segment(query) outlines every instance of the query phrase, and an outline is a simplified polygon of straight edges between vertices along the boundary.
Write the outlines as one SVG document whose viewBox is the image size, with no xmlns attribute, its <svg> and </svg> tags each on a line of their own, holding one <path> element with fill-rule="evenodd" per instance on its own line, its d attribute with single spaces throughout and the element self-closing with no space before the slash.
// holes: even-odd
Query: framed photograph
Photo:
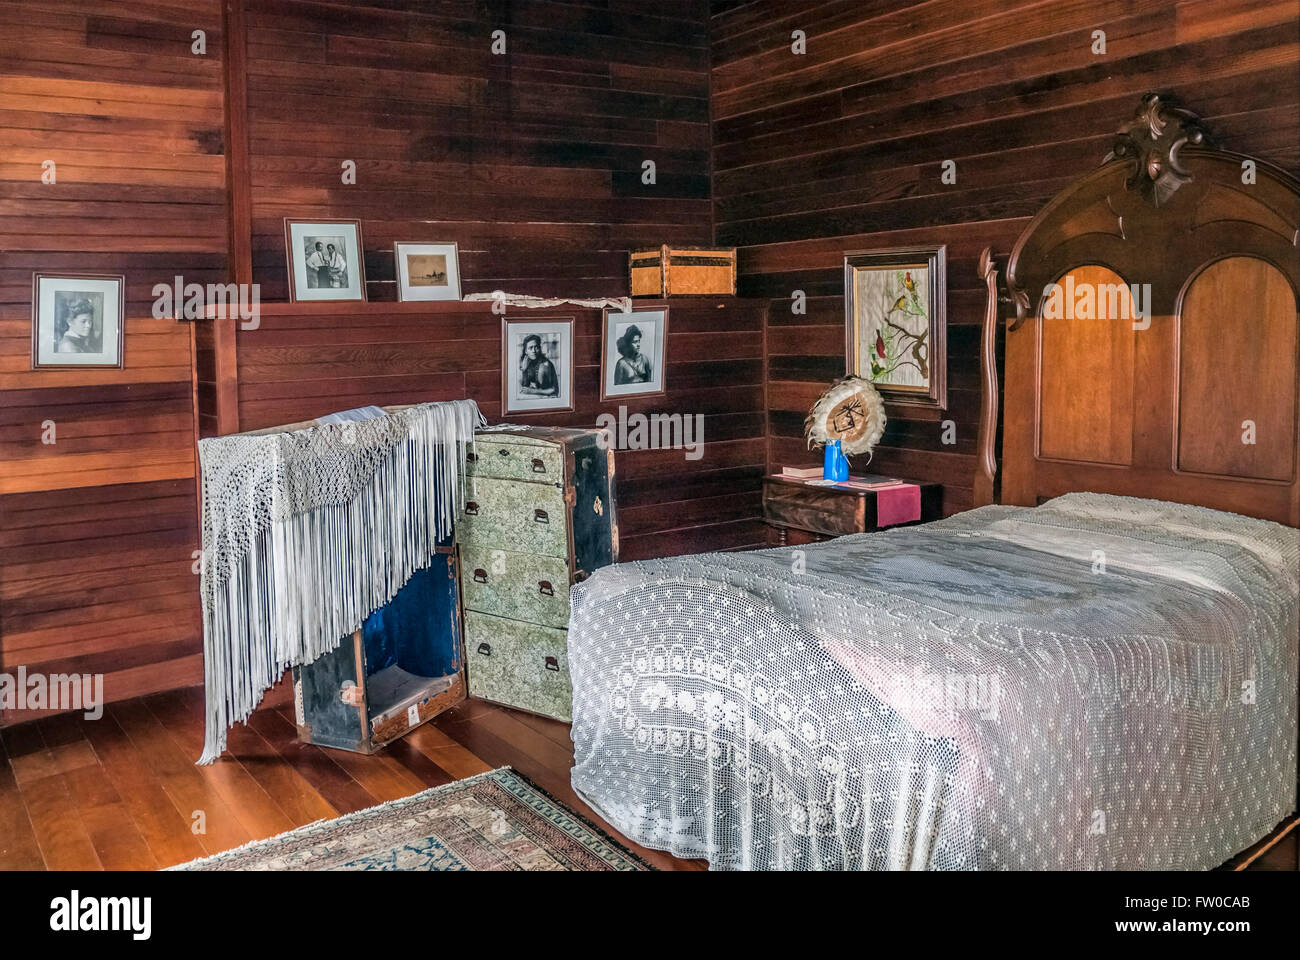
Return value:
<svg viewBox="0 0 1300 960">
<path fill-rule="evenodd" d="M 395 259 L 400 301 L 432 301 L 461 299 L 457 243 L 411 243 L 397 242 L 395 246 Z"/>
<path fill-rule="evenodd" d="M 287 256 L 291 301 L 332 301 L 365 300 L 364 251 L 360 221 L 354 220 L 327 222 L 302 221 L 285 218 Z"/>
<path fill-rule="evenodd" d="M 526 320 L 503 318 L 502 396 L 503 400 L 503 415 L 544 411 L 572 411 L 574 407 L 572 393 L 574 361 L 573 350 L 574 319 L 569 317 Z"/>
<path fill-rule="evenodd" d="M 33 281 L 32 369 L 96 367 L 123 367 L 124 320 L 125 316 L 124 297 L 125 277 L 112 275 L 93 275 L 71 276 L 35 273 Z"/>
<path fill-rule="evenodd" d="M 601 401 L 623 397 L 661 395 L 665 393 L 665 362 L 668 307 L 649 307 L 628 312 L 606 309 L 602 318 Z"/>
<path fill-rule="evenodd" d="M 946 404 L 946 246 L 849 252 L 845 258 L 845 286 L 847 373 L 870 379 L 887 402 L 944 408 Z"/>
</svg>

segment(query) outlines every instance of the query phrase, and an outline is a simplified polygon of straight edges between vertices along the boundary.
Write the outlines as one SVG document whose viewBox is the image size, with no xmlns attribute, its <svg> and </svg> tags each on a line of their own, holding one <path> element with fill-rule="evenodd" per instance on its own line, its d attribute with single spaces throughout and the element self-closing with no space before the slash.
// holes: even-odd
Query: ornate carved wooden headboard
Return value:
<svg viewBox="0 0 1300 960">
<path fill-rule="evenodd" d="M 980 266 L 990 293 L 983 336 L 984 399 L 975 503 L 990 503 L 999 495 L 995 451 L 998 389 L 994 352 L 1001 301 L 1015 307 L 1006 329 L 1001 503 L 1032 505 L 1069 491 L 1087 490 L 1198 504 L 1300 526 L 1300 327 L 1296 315 L 1300 280 L 1300 182 L 1268 163 L 1212 147 L 1197 117 L 1161 96 L 1147 95 L 1136 119 L 1120 133 L 1104 165 L 1066 189 L 1034 218 L 1017 241 L 1007 265 L 1008 298 L 999 300 L 994 264 L 987 250 Z"/>
</svg>

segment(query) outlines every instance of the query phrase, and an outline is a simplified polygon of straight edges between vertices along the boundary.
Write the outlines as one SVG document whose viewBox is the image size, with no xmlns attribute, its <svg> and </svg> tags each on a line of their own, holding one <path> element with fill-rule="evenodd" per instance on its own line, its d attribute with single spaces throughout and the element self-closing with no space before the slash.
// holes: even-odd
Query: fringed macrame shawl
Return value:
<svg viewBox="0 0 1300 960">
<path fill-rule="evenodd" d="M 229 726 L 247 718 L 288 666 L 305 664 L 334 649 L 374 611 L 392 599 L 414 572 L 429 565 L 438 541 L 450 535 L 462 494 L 460 478 L 461 450 L 484 420 L 472 399 L 419 405 L 358 422 L 324 423 L 282 433 L 232 435 L 199 441 L 202 481 L 202 591 L 205 657 L 206 733 L 201 765 L 214 761 L 225 748 Z"/>
</svg>

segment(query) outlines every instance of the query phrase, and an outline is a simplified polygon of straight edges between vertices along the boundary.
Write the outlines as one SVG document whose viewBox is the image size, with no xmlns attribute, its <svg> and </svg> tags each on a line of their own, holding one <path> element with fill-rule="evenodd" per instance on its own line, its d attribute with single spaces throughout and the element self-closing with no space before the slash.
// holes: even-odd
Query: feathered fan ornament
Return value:
<svg viewBox="0 0 1300 960">
<path fill-rule="evenodd" d="M 864 378 L 850 375 L 835 381 L 814 404 L 805 421 L 805 430 L 809 448 L 815 443 L 822 445 L 839 439 L 844 455 L 870 454 L 883 435 L 887 419 L 882 398 L 870 381 Z"/>
</svg>

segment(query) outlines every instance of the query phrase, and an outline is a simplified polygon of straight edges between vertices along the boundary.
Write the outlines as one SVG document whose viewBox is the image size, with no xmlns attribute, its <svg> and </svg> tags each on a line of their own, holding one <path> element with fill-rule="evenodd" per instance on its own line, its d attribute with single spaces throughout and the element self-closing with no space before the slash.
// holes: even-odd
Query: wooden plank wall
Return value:
<svg viewBox="0 0 1300 960">
<path fill-rule="evenodd" d="M 153 285 L 179 275 L 201 284 L 225 278 L 226 265 L 220 6 L 218 0 L 165 0 L 108 6 L 91 0 L 10 1 L 0 6 L 0 416 L 0 671 L 104 673 L 106 697 L 120 699 L 201 680 L 201 627 L 191 553 L 196 544 L 190 325 L 152 318 Z M 30 369 L 32 274 L 37 271 L 126 274 L 125 369 L 37 372 Z M 207 56 L 192 54 L 193 30 L 207 31 Z M 42 163 L 54 160 L 56 183 L 41 183 Z M 42 443 L 45 421 L 53 421 L 55 444 Z"/>
<path fill-rule="evenodd" d="M 681 0 L 652 4 L 619 0 L 537 3 L 466 0 L 329 3 L 310 0 L 246 0 L 253 274 L 266 300 L 287 300 L 283 218 L 354 218 L 363 221 L 370 300 L 395 300 L 394 241 L 456 241 L 465 293 L 502 289 L 539 295 L 599 296 L 626 291 L 627 251 L 639 244 L 710 244 L 708 0 Z M 493 30 L 505 31 L 506 56 L 491 53 Z M 356 162 L 356 185 L 343 184 L 343 161 Z M 656 183 L 642 183 L 642 163 L 656 163 Z"/>
<path fill-rule="evenodd" d="M 842 257 L 847 250 L 939 243 L 948 244 L 949 410 L 957 429 L 956 447 L 942 445 L 940 420 L 893 417 L 871 469 L 944 482 L 947 513 L 970 507 L 978 413 L 978 329 L 985 296 L 976 275 L 977 254 L 987 244 L 1004 257 L 1025 224 L 1058 190 L 1099 163 L 1115 131 L 1149 90 L 1170 90 L 1181 97 L 1231 149 L 1266 158 L 1300 174 L 1300 5 L 1294 0 L 928 0 L 840 0 L 794 5 L 775 0 L 716 3 L 712 19 L 715 218 L 718 243 L 740 246 L 740 294 L 771 298 L 768 343 L 771 466 L 806 461 L 801 420 L 824 385 L 844 371 Z M 799 288 L 809 295 L 807 316 L 792 315 L 790 293 Z M 957 184 L 941 184 L 941 163 L 956 160 Z M 805 31 L 808 52 L 796 56 L 791 49 L 793 30 Z M 1094 30 L 1106 31 L 1106 54 L 1092 53 Z"/>
<path fill-rule="evenodd" d="M 703 415 L 704 445 L 701 458 L 687 461 L 682 450 L 629 451 L 617 454 L 619 517 L 623 560 L 762 544 L 760 489 L 765 447 L 762 375 L 762 328 L 765 303 L 727 298 L 683 298 L 670 301 L 666 372 L 667 396 L 625 401 L 628 413 Z M 259 329 L 238 332 L 240 424 L 245 430 L 297 421 L 360 405 L 473 398 L 492 423 L 501 418 L 501 320 L 486 303 L 404 304 L 277 305 L 264 308 Z M 575 320 L 574 412 L 510 416 L 510 422 L 593 427 L 602 411 L 618 415 L 618 403 L 599 403 L 601 312 L 583 307 L 507 314 L 512 317 L 572 316 Z"/>
<path fill-rule="evenodd" d="M 500 420 L 500 319 L 485 305 L 382 304 L 395 299 L 394 241 L 457 241 L 464 294 L 500 289 L 537 295 L 606 296 L 627 294 L 628 250 L 665 243 L 711 244 L 708 6 L 704 0 L 655 4 L 602 0 L 555 3 L 324 3 L 305 0 L 247 0 L 247 83 L 253 275 L 265 300 L 286 300 L 283 218 L 356 218 L 362 221 L 370 305 L 267 308 L 260 329 L 237 334 L 239 429 L 290 422 L 354 405 L 473 397 L 492 421 Z M 625 558 L 738 547 L 761 543 L 759 484 L 765 457 L 762 369 L 762 304 L 685 300 L 671 304 L 667 397 L 627 403 L 630 412 L 702 414 L 707 444 L 702 460 L 686 462 L 681 451 L 643 451 L 619 455 L 620 518 Z M 549 312 L 577 319 L 576 411 L 511 418 L 519 422 L 594 426 L 598 413 L 618 407 L 599 404 L 600 312 L 563 308 Z M 491 54 L 492 30 L 505 31 L 508 55 Z M 342 183 L 342 161 L 356 161 L 357 184 Z M 655 184 L 641 182 L 646 159 L 656 163 Z"/>
</svg>

